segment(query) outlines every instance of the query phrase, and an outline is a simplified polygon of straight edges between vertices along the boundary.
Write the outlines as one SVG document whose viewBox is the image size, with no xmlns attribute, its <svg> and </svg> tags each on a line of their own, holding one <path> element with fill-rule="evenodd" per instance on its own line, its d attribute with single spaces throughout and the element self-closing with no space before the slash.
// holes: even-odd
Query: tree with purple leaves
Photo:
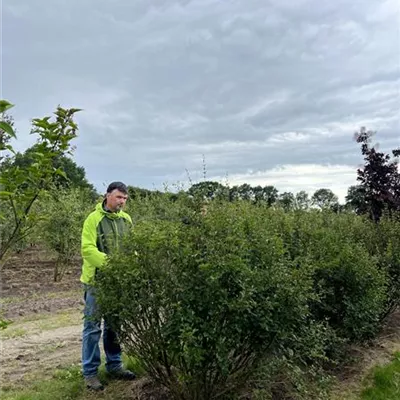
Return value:
<svg viewBox="0 0 400 400">
<path fill-rule="evenodd" d="M 379 223 L 385 208 L 391 217 L 395 211 L 400 211 L 400 176 L 398 168 L 398 161 L 389 155 L 379 151 L 373 146 L 371 146 L 371 139 L 374 134 L 371 130 L 367 131 L 363 126 L 360 131 L 355 133 L 356 142 L 361 144 L 361 150 L 365 163 L 363 167 L 357 170 L 358 175 L 357 180 L 360 182 L 365 194 L 365 200 L 368 205 L 368 211 L 372 220 Z M 392 151 L 393 157 L 398 157 L 400 154 L 400 148 Z"/>
</svg>

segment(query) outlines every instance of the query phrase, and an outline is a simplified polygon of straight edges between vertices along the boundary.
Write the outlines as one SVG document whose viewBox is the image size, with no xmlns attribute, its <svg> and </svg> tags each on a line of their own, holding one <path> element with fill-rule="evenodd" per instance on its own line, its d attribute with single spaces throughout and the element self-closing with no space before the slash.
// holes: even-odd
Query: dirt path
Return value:
<svg viewBox="0 0 400 400">
<path fill-rule="evenodd" d="M 51 375 L 57 368 L 69 366 L 80 362 L 81 339 L 82 326 L 77 318 L 79 324 L 68 326 L 63 326 L 52 329 L 35 332 L 31 334 L 13 338 L 2 338 L 0 347 L 1 353 L 0 367 L 1 373 L 1 386 L 17 386 L 23 382 L 32 381 L 36 375 L 44 376 Z M 29 323 L 23 324 L 24 330 L 29 329 Z"/>
<path fill-rule="evenodd" d="M 3 317 L 12 322 L 5 331 L 0 331 L 0 387 L 15 386 L 35 380 L 35 377 L 43 377 L 52 376 L 55 369 L 72 365 L 80 362 L 83 297 L 81 285 L 79 279 L 81 269 L 79 260 L 69 269 L 61 282 L 53 282 L 54 256 L 39 248 L 28 248 L 20 254 L 16 254 L 8 260 L 1 272 L 0 293 L 0 312 Z"/>
<path fill-rule="evenodd" d="M 0 363 L 0 397 L 2 389 L 11 388 L 15 389 L 29 386 L 33 383 L 52 377 L 56 369 L 68 367 L 80 363 L 81 351 L 81 341 L 82 325 L 78 324 L 53 328 L 46 330 L 40 330 L 43 320 L 26 322 L 21 321 L 13 327 L 13 331 L 17 333 L 20 326 L 31 331 L 31 334 L 12 338 L 2 338 L 0 345 L 1 356 Z M 86 391 L 84 398 L 88 400 L 94 400 L 100 398 L 107 400 L 114 400 L 117 392 L 119 399 L 142 400 L 165 400 L 169 399 L 165 389 L 159 387 L 145 376 L 132 382 L 122 382 L 116 381 L 110 382 L 101 397 Z M 53 319 L 49 322 L 49 318 L 45 318 L 46 324 L 60 322 Z M 70 316 L 71 320 L 77 315 L 75 310 Z"/>
<path fill-rule="evenodd" d="M 81 263 L 78 257 L 75 264 L 66 274 L 61 282 L 52 282 L 52 276 L 55 258 L 39 248 L 29 248 L 20 254 L 12 257 L 1 272 L 0 289 L 0 315 L 13 322 L 4 331 L 0 331 L 0 397 L 3 389 L 26 387 L 51 377 L 58 368 L 69 367 L 79 364 L 81 360 L 81 345 L 83 293 L 80 281 Z M 166 399 L 165 390 L 159 388 L 145 377 L 132 382 L 110 382 L 103 398 L 107 400 L 114 400 L 117 392 L 119 399 L 142 400 Z M 84 398 L 90 400 L 99 398 L 86 393 Z M 102 358 L 104 353 L 102 348 Z"/>
<path fill-rule="evenodd" d="M 360 384 L 364 378 L 368 376 L 373 367 L 386 364 L 391 362 L 394 353 L 400 351 L 400 307 L 389 316 L 385 323 L 382 330 L 378 336 L 371 342 L 369 346 L 352 346 L 348 351 L 353 361 L 340 367 L 341 372 L 337 375 L 338 383 L 332 392 L 331 399 L 334 400 L 359 398 L 361 388 Z"/>
</svg>

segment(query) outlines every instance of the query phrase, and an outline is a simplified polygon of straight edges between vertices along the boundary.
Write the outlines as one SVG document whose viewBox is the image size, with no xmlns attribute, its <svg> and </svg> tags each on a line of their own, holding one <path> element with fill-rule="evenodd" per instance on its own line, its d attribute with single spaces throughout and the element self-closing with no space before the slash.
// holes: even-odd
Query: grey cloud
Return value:
<svg viewBox="0 0 400 400">
<path fill-rule="evenodd" d="M 209 160 L 210 175 L 267 169 L 284 164 L 333 162 L 356 165 L 361 161 L 359 150 L 351 139 L 353 131 L 366 124 L 379 131 L 379 140 L 384 148 L 399 141 L 399 11 L 395 0 L 339 1 L 334 2 L 277 0 L 219 1 L 215 0 L 167 1 L 117 1 L 39 0 L 34 5 L 21 0 L 3 4 L 3 95 L 16 103 L 15 117 L 24 127 L 29 118 L 49 113 L 59 103 L 86 109 L 78 118 L 81 129 L 76 158 L 87 170 L 90 179 L 99 183 L 121 173 L 144 186 L 162 182 L 167 177 L 181 177 L 185 169 L 201 168 L 201 153 Z M 286 133 L 297 132 L 308 138 L 302 142 Z"/>
</svg>

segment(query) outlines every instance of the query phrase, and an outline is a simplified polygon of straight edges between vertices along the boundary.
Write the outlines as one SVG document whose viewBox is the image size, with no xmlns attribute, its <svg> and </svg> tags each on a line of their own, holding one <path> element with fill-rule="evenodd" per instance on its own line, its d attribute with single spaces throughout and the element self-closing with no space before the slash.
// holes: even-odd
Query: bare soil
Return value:
<svg viewBox="0 0 400 400">
<path fill-rule="evenodd" d="M 38 373 L 42 376 L 52 374 L 56 368 L 66 366 L 80 362 L 81 313 L 83 303 L 81 285 L 79 281 L 81 265 L 78 258 L 74 264 L 66 273 L 61 282 L 53 282 L 54 257 L 41 249 L 32 247 L 10 258 L 1 271 L 1 292 L 0 301 L 2 316 L 11 321 L 10 332 L 14 333 L 15 337 L 8 338 L 2 334 L 0 346 L 1 354 L 0 366 L 1 370 L 1 386 L 18 385 L 23 382 L 34 378 L 33 374 Z M 69 326 L 59 326 L 63 321 L 59 315 L 65 320 L 75 322 Z M 74 317 L 67 318 L 70 314 Z M 1 333 L 7 334 L 8 330 Z"/>
<path fill-rule="evenodd" d="M 2 316 L 12 321 L 8 329 L 0 333 L 0 389 L 22 387 L 36 381 L 51 378 L 57 369 L 81 364 L 81 345 L 83 293 L 79 279 L 81 270 L 81 263 L 78 258 L 75 264 L 66 274 L 61 282 L 53 282 L 54 257 L 39 248 L 30 248 L 9 259 L 1 272 L 1 282 L 0 303 Z M 132 382 L 111 382 L 102 395 L 87 393 L 85 397 L 89 400 L 98 398 L 113 399 L 113 393 L 118 393 L 118 399 L 143 400 L 168 400 L 167 392 L 145 377 Z"/>
<path fill-rule="evenodd" d="M 64 309 L 77 308 L 82 302 L 80 277 L 81 267 L 81 263 L 79 259 L 75 261 L 73 266 L 67 271 L 61 282 L 53 282 L 54 261 L 54 257 L 39 248 L 30 248 L 25 251 L 10 258 L 1 272 L 1 289 L 0 293 L 1 303 L 1 310 L 5 318 L 13 320 L 23 316 L 39 313 L 53 313 Z"/>
<path fill-rule="evenodd" d="M 359 346 L 354 345 L 348 349 L 349 358 L 351 362 L 341 366 L 337 374 L 338 383 L 332 393 L 332 399 L 338 400 L 345 398 L 356 398 L 360 393 L 361 388 L 360 383 L 363 379 L 367 378 L 373 367 L 387 364 L 391 362 L 393 358 L 393 354 L 400 351 L 400 309 L 398 308 L 390 315 L 384 323 L 382 330 L 378 336 L 367 345 Z"/>
<path fill-rule="evenodd" d="M 81 329 L 81 325 L 70 326 L 53 329 L 15 338 L 7 339 L 3 339 L 1 345 L 1 379 L 2 385 L 9 385 L 14 386 L 23 383 L 26 379 L 35 378 L 29 375 L 37 372 L 42 376 L 54 374 L 55 369 L 80 363 Z"/>
</svg>

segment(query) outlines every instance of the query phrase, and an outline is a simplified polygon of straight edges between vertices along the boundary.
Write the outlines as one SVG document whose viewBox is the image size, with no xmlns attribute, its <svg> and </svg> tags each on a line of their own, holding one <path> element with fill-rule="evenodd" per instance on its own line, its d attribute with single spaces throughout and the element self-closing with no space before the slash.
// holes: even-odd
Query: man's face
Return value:
<svg viewBox="0 0 400 400">
<path fill-rule="evenodd" d="M 122 192 L 117 189 L 114 189 L 111 193 L 107 193 L 106 198 L 106 205 L 108 209 L 114 212 L 121 210 L 125 205 L 126 202 L 128 198 L 128 195 Z"/>
</svg>

